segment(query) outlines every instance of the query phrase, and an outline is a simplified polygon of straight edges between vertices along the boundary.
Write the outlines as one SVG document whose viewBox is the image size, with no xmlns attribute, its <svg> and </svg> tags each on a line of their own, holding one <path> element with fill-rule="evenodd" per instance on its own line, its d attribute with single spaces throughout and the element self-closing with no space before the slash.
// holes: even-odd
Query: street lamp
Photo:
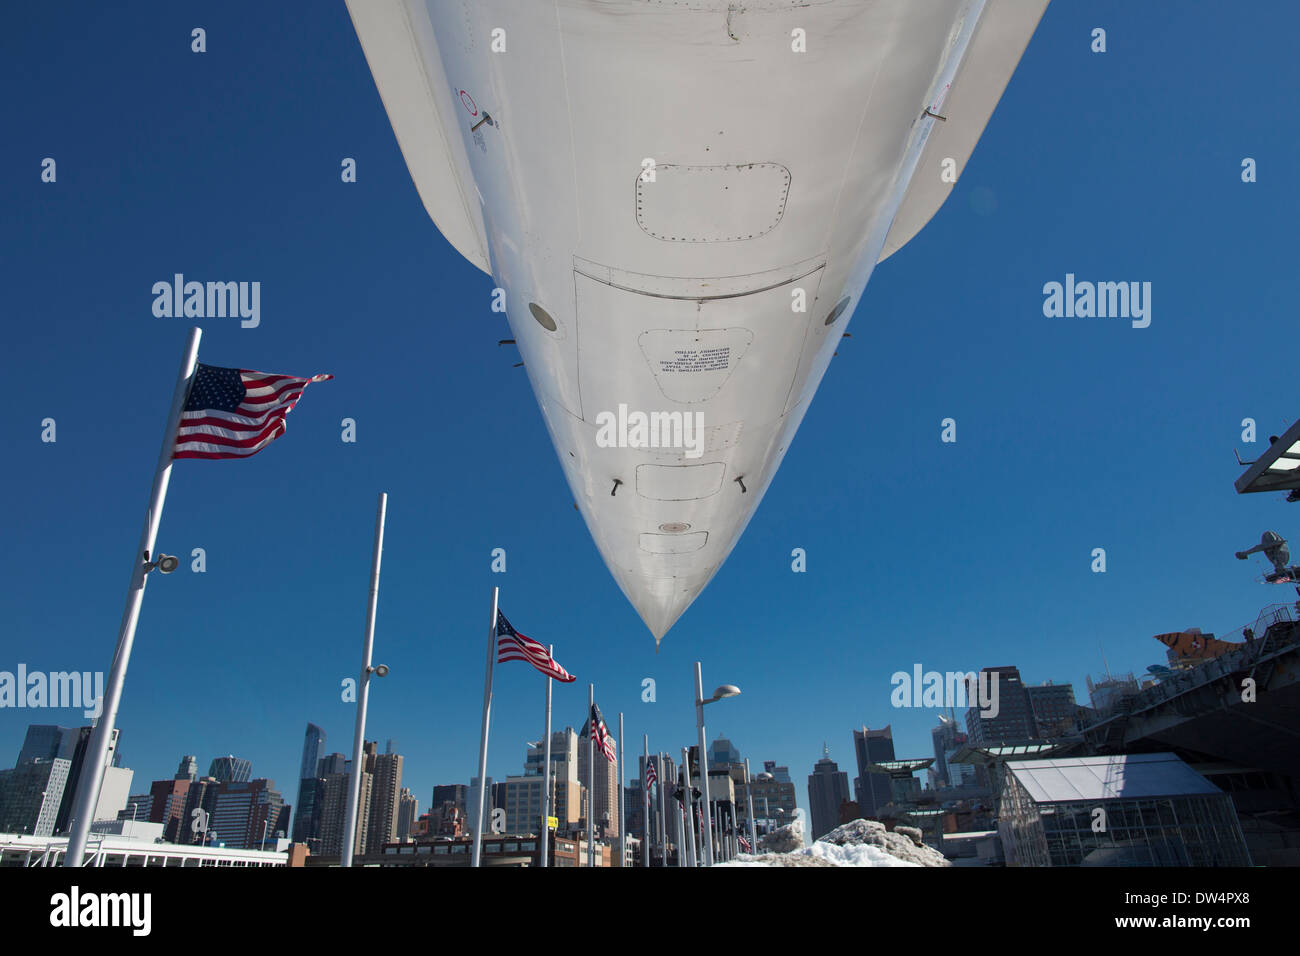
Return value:
<svg viewBox="0 0 1300 956">
<path fill-rule="evenodd" d="M 699 758 L 704 820 L 703 832 L 705 836 L 704 864 L 710 867 L 713 863 L 713 850 L 711 834 L 711 816 L 707 761 L 707 745 L 703 714 L 704 705 L 726 698 L 738 696 L 741 692 L 737 686 L 728 684 L 720 685 L 715 691 L 713 696 L 707 700 L 703 698 L 701 664 L 697 661 L 695 665 L 695 690 L 697 725 L 699 740 Z"/>
</svg>

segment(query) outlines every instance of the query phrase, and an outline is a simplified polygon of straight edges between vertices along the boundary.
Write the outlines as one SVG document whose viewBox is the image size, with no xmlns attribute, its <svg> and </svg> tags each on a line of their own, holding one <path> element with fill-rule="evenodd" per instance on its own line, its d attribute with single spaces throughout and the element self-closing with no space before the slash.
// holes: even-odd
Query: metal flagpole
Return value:
<svg viewBox="0 0 1300 956">
<path fill-rule="evenodd" d="M 370 585 L 363 649 L 363 658 L 357 697 L 357 708 L 351 776 L 348 795 L 340 866 L 351 867 L 356 841 L 361 779 L 364 761 L 364 737 L 368 698 L 368 686 L 373 669 L 371 665 L 377 598 L 386 514 L 386 493 L 380 492 L 378 499 Z"/>
<path fill-rule="evenodd" d="M 686 827 L 690 864 L 693 868 L 698 865 L 695 838 L 695 819 L 694 804 L 692 793 L 688 748 L 682 748 L 683 770 L 685 786 L 683 806 L 686 812 Z"/>
<path fill-rule="evenodd" d="M 618 773 L 619 782 L 618 786 L 619 808 L 619 851 L 620 855 L 619 866 L 626 866 L 625 822 L 625 804 L 623 755 L 624 715 L 620 711 L 619 718 L 619 734 L 617 755 Z"/>
<path fill-rule="evenodd" d="M 542 828 L 541 867 L 547 867 L 549 858 L 550 829 L 549 825 L 551 786 L 551 719 L 553 679 L 548 676 L 546 680 L 545 728 L 543 788 L 542 803 Z M 548 653 L 553 660 L 553 645 L 549 645 Z"/>
<path fill-rule="evenodd" d="M 751 853 L 758 853 L 758 843 L 754 815 L 754 811 L 752 795 L 752 779 L 750 774 L 748 757 L 744 762 L 747 805 L 747 815 L 750 837 Z"/>
<path fill-rule="evenodd" d="M 660 811 L 659 830 L 661 850 L 661 864 L 666 868 L 668 857 L 668 820 L 666 812 L 665 771 L 663 755 L 662 753 L 657 756 L 657 775 L 658 779 Z M 682 852 L 678 844 L 678 853 Z"/>
<path fill-rule="evenodd" d="M 644 841 L 642 866 L 647 868 L 650 864 L 651 836 L 652 832 L 649 790 L 646 780 L 650 766 L 650 760 L 648 750 L 648 733 L 643 738 L 643 759 L 641 777 L 643 796 L 643 837 Z M 662 783 L 659 783 L 660 788 L 662 792 Z"/>
<path fill-rule="evenodd" d="M 195 369 L 202 329 L 192 327 L 175 387 L 159 456 L 154 475 L 147 514 L 136 551 L 114 657 L 102 701 L 101 715 L 93 730 L 84 756 L 73 806 L 67 850 L 64 861 L 66 867 L 81 867 L 106 767 L 109 744 L 116 721 L 123 683 L 129 661 L 153 551 L 170 478 L 173 456 L 180 419 Z"/>
<path fill-rule="evenodd" d="M 476 867 L 480 866 L 481 855 L 483 815 L 486 787 L 486 764 L 492 691 L 493 669 L 495 654 L 499 588 L 494 586 L 492 596 L 492 606 L 486 664 L 484 694 L 481 727 L 481 738 L 478 775 L 479 782 L 471 866 Z"/>
<path fill-rule="evenodd" d="M 594 683 L 590 683 L 589 688 L 588 746 L 588 797 L 587 820 L 588 867 L 595 867 L 594 830 L 595 802 L 594 775 L 594 722 L 595 716 L 594 693 Z"/>
</svg>

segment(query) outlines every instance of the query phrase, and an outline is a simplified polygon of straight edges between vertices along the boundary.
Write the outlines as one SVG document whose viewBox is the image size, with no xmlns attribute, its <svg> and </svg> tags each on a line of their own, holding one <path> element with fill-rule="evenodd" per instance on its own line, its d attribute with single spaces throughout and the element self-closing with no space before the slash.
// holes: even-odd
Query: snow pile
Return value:
<svg viewBox="0 0 1300 956">
<path fill-rule="evenodd" d="M 758 842 L 758 849 L 768 853 L 783 854 L 793 852 L 804 848 L 804 837 L 801 817 L 795 817 L 790 824 L 779 828 L 761 837 Z"/>
<path fill-rule="evenodd" d="M 881 822 L 860 819 L 836 828 L 809 847 L 805 847 L 800 819 L 796 818 L 791 825 L 779 829 L 759 840 L 760 855 L 743 855 L 720 866 L 805 866 L 886 867 L 951 866 L 943 855 L 922 843 L 920 830 L 910 827 L 898 827 L 890 833 Z"/>
</svg>

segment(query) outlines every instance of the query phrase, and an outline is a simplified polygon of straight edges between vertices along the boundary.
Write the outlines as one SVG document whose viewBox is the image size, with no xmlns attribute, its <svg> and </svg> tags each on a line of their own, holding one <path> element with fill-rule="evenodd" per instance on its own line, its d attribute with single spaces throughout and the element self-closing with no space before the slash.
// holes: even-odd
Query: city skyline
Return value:
<svg viewBox="0 0 1300 956">
<path fill-rule="evenodd" d="M 385 823 L 389 830 L 396 832 L 399 790 L 416 794 L 425 793 L 431 795 L 437 787 L 460 784 L 467 785 L 464 781 L 440 779 L 427 786 L 411 784 L 410 765 L 402 766 L 406 755 L 397 754 L 397 777 L 389 780 L 384 799 L 393 803 Z M 278 778 L 271 774 L 253 773 L 253 762 L 234 753 L 215 757 L 210 761 L 209 776 L 216 772 L 218 780 L 230 767 L 235 769 L 234 780 L 246 782 L 251 778 L 255 781 L 265 780 L 273 787 Z M 754 775 L 763 772 L 760 768 L 764 762 L 782 764 L 782 760 L 773 760 L 768 755 L 744 750 L 736 745 L 731 737 L 721 732 L 709 732 L 709 752 L 710 768 L 715 767 L 717 744 L 726 744 L 731 756 L 738 757 L 737 763 L 749 758 Z M 342 771 L 330 771 L 326 765 L 326 742 L 329 738 L 320 725 L 309 720 L 306 724 L 306 744 L 303 748 L 303 755 L 299 773 L 306 764 L 308 747 L 317 753 L 317 760 L 326 776 L 331 772 L 337 773 Z M 540 749 L 529 742 L 525 747 L 523 758 L 517 765 L 523 767 L 523 773 L 503 773 L 499 778 L 489 774 L 489 780 L 501 784 L 511 777 L 522 777 L 540 771 L 532 765 L 540 760 Z M 291 794 L 297 791 L 298 801 L 292 804 L 291 830 L 286 831 L 285 836 L 299 833 L 298 814 L 305 804 L 305 812 L 312 812 L 312 803 L 302 801 L 302 791 L 299 780 L 295 782 L 294 789 L 282 787 L 282 793 Z M 815 798 L 801 771 L 797 770 L 795 775 L 800 779 L 795 782 L 798 806 L 811 812 Z M 632 769 L 622 768 L 623 786 L 630 786 L 637 777 L 641 751 L 628 749 L 624 753 L 626 764 Z M 849 728 L 854 751 L 857 751 L 857 765 L 860 769 L 864 753 L 861 749 L 860 738 L 865 731 L 870 737 L 882 733 L 881 728 L 872 729 L 863 724 L 862 728 Z M 823 741 L 823 751 L 818 754 L 816 761 L 809 762 L 808 782 L 826 756 L 836 752 L 828 743 L 832 738 L 828 736 Z M 377 753 L 378 739 L 384 738 L 376 733 L 376 740 L 367 739 L 365 753 L 367 766 L 372 765 L 377 758 L 383 759 L 386 755 Z M 132 793 L 140 793 L 142 781 L 149 781 L 151 786 L 155 783 L 165 783 L 168 778 L 142 775 L 136 777 L 132 784 Z M 846 796 L 859 804 L 863 798 L 856 782 L 846 792 Z M 578 743 L 578 764 L 585 765 L 586 743 Z M 1072 687 L 1072 682 L 1058 682 L 1048 681 L 1041 685 L 1029 686 L 1052 686 L 1058 688 Z M 909 753 L 926 756 L 934 754 L 933 741 L 929 746 Z M 195 760 L 194 756 L 186 754 L 181 759 L 181 768 L 185 767 L 187 762 L 192 764 Z M 584 772 L 579 775 L 578 781 L 581 787 L 586 788 L 587 778 Z M 880 759 L 894 759 L 893 746 Z M 680 752 L 680 748 L 664 750 L 671 758 Z M 597 770 L 603 772 L 606 762 L 602 759 L 597 761 Z M 564 738 L 565 730 L 554 730 L 554 735 L 557 739 Z M 391 754 L 395 741 L 388 737 L 386 746 Z M 940 718 L 949 708 L 933 708 Z M 968 726 L 965 719 L 959 717 L 957 723 L 964 728 Z M 929 788 L 929 781 L 917 781 L 922 788 Z M 883 729 L 887 740 L 891 729 L 887 724 Z M 425 813 L 435 809 L 431 796 L 430 803 Z M 115 750 L 112 757 L 120 761 L 120 751 Z M 344 754 L 349 764 L 352 758 L 350 754 Z M 366 822 L 365 826 L 368 832 L 373 824 Z M 797 761 L 786 765 L 800 767 Z M 659 753 L 659 749 L 651 749 L 651 754 Z M 362 777 L 368 778 L 372 775 L 367 771 Z M 694 749 L 696 745 L 689 742 L 688 747 Z M 864 812 L 864 816 L 872 816 L 871 812 Z M 997 670 L 1016 670 L 1012 667 Z M 553 759 L 559 760 L 558 751 Z M 563 721 L 552 720 L 556 725 Z M 573 734 L 573 728 L 569 727 L 568 732 Z M 614 813 L 616 817 L 617 807 L 615 802 Z M 179 780 L 179 773 L 172 775 Z M 22 759 L 21 753 L 15 763 Z M 367 793 L 371 784 L 367 783 Z M 350 775 L 350 766 L 346 772 Z M 611 780 L 610 787 L 615 786 Z"/>
</svg>

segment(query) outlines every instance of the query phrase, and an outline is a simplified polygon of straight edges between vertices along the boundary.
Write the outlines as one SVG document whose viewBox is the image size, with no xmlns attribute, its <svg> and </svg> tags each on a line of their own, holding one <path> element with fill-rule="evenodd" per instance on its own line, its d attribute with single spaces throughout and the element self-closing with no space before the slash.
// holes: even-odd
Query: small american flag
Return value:
<svg viewBox="0 0 1300 956">
<path fill-rule="evenodd" d="M 573 682 L 576 678 L 571 675 L 554 660 L 547 648 L 538 642 L 519 633 L 513 627 L 498 609 L 497 628 L 498 663 L 508 661 L 521 660 L 529 663 L 546 676 L 562 682 Z"/>
<path fill-rule="evenodd" d="M 647 759 L 646 763 L 645 780 L 646 789 L 649 790 L 650 787 L 654 786 L 657 781 L 657 772 L 655 764 L 653 760 Z"/>
<path fill-rule="evenodd" d="M 181 417 L 173 458 L 229 459 L 251 457 L 286 431 L 285 417 L 294 407 L 308 384 L 333 379 L 333 375 L 321 374 L 306 378 L 197 364 Z"/>
<path fill-rule="evenodd" d="M 751 845 L 747 839 L 742 835 L 738 835 L 739 846 L 747 853 L 752 851 Z"/>
<path fill-rule="evenodd" d="M 597 706 L 593 704 L 592 710 L 587 729 L 594 728 L 594 739 L 597 747 L 604 755 L 609 762 L 616 762 L 615 748 L 602 717 Z"/>
</svg>

